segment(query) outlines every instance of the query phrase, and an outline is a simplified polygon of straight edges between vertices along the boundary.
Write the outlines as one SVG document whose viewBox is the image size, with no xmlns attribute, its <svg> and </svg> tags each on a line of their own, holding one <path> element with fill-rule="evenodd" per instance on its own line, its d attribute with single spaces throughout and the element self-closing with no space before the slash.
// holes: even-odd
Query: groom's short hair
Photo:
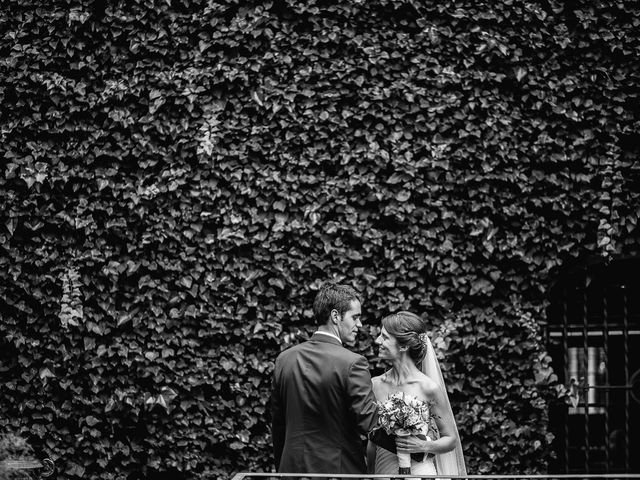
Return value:
<svg viewBox="0 0 640 480">
<path fill-rule="evenodd" d="M 334 309 L 338 311 L 341 317 L 343 316 L 346 311 L 350 309 L 352 301 L 356 300 L 361 302 L 361 298 L 354 288 L 347 285 L 328 282 L 322 285 L 315 298 L 313 305 L 314 316 L 317 324 L 324 324 L 328 321 L 330 313 Z"/>
</svg>

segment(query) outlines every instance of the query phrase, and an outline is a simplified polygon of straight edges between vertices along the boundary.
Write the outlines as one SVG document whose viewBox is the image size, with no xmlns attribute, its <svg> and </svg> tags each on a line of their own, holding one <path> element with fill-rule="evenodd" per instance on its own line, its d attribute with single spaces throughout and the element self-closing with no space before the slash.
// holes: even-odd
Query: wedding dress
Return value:
<svg viewBox="0 0 640 480">
<path fill-rule="evenodd" d="M 397 455 L 379 446 L 376 447 L 375 474 L 381 474 L 398 475 L 398 462 Z M 422 475 L 436 475 L 437 473 L 434 458 L 432 457 L 419 462 L 413 459 L 411 462 L 411 474 Z"/>
</svg>

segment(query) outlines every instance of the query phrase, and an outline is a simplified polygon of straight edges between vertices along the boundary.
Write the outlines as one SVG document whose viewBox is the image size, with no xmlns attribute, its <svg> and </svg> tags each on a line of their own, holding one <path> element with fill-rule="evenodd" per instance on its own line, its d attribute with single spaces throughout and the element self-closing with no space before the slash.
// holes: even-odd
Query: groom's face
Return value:
<svg viewBox="0 0 640 480">
<path fill-rule="evenodd" d="M 344 344 L 351 344 L 355 342 L 358 330 L 362 326 L 361 319 L 361 303 L 357 300 L 351 300 L 350 307 L 344 314 L 337 324 L 339 336 Z"/>
</svg>

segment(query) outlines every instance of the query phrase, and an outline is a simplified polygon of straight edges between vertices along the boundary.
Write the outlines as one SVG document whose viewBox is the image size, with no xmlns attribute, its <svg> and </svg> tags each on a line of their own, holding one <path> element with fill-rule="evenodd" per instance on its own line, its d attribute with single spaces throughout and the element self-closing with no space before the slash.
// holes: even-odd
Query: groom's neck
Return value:
<svg viewBox="0 0 640 480">
<path fill-rule="evenodd" d="M 326 334 L 330 335 L 336 338 L 342 343 L 343 343 L 341 338 L 340 337 L 338 332 L 333 328 L 327 325 L 322 325 L 318 327 L 317 331 Z"/>
</svg>

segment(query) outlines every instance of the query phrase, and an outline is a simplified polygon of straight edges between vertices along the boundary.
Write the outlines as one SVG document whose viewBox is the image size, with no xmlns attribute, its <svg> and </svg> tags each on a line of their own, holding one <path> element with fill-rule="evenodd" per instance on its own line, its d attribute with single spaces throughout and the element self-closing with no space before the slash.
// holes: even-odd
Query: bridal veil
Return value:
<svg viewBox="0 0 640 480">
<path fill-rule="evenodd" d="M 451 475 L 467 475 L 462 448 L 455 419 L 453 415 L 442 373 L 432 344 L 426 334 L 426 353 L 422 363 L 422 372 L 438 384 L 442 391 L 445 402 L 443 406 L 449 413 L 454 422 L 453 425 L 457 440 L 455 448 L 451 451 L 446 453 L 435 455 L 437 473 L 444 476 Z"/>
</svg>

